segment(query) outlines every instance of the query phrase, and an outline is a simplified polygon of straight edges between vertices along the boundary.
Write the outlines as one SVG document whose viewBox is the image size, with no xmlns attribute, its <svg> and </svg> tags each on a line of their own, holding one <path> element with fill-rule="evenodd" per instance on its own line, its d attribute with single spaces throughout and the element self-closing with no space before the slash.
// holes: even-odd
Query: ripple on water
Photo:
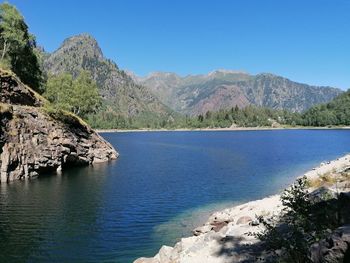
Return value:
<svg viewBox="0 0 350 263">
<path fill-rule="evenodd" d="M 0 185 L 0 262 L 12 263 L 17 262 L 33 262 L 37 263 L 56 262 L 115 262 L 128 263 L 141 256 L 154 256 L 163 244 L 173 245 L 180 237 L 191 235 L 192 230 L 206 221 L 212 212 L 243 202 L 260 198 L 278 191 L 288 184 L 298 175 L 322 161 L 336 158 L 348 152 L 350 147 L 350 131 L 253 131 L 251 132 L 216 132 L 112 133 L 103 135 L 121 152 L 120 159 L 109 164 L 67 170 L 60 176 L 43 177 L 37 180 Z"/>
</svg>

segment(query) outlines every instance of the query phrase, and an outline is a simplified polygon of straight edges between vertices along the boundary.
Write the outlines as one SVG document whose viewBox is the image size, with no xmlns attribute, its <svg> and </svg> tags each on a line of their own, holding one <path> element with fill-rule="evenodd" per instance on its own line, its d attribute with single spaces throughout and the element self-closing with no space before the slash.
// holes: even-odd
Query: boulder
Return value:
<svg viewBox="0 0 350 263">
<path fill-rule="evenodd" d="M 211 223 L 212 229 L 213 231 L 218 232 L 230 222 L 227 221 L 223 221 L 225 222 L 213 222 Z"/>
<path fill-rule="evenodd" d="M 243 216 L 239 218 L 236 223 L 238 225 L 243 224 L 247 224 L 253 221 L 251 217 L 247 216 Z"/>
<path fill-rule="evenodd" d="M 312 263 L 323 263 L 350 262 L 350 225 L 345 225 L 337 229 L 325 239 L 319 242 L 312 245 L 309 252 L 309 257 Z"/>
<path fill-rule="evenodd" d="M 336 192 L 331 189 L 327 187 L 323 187 L 323 186 L 319 188 L 318 188 L 310 193 L 309 196 L 310 200 L 315 203 L 326 200 L 332 199 L 336 197 Z"/>
<path fill-rule="evenodd" d="M 206 233 L 212 230 L 213 230 L 214 227 L 211 225 L 206 225 L 208 224 L 201 226 L 194 229 L 192 232 L 194 236 L 198 236 L 202 234 Z"/>
</svg>

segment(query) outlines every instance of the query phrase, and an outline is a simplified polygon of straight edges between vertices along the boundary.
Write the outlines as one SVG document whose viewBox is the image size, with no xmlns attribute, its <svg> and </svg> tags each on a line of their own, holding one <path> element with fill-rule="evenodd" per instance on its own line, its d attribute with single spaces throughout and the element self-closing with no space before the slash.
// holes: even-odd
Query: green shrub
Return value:
<svg viewBox="0 0 350 263">
<path fill-rule="evenodd" d="M 259 218 L 266 229 L 261 232 L 253 234 L 264 243 L 268 251 L 275 253 L 275 251 L 282 251 L 282 253 L 275 256 L 284 262 L 299 263 L 310 262 L 307 255 L 310 245 L 325 237 L 331 229 L 334 229 L 339 226 L 339 212 L 338 201 L 334 199 L 329 199 L 318 202 L 313 201 L 308 190 L 308 183 L 306 177 L 298 179 L 291 187 L 285 190 L 281 196 L 281 200 L 284 207 L 283 211 L 279 217 L 269 218 Z"/>
</svg>

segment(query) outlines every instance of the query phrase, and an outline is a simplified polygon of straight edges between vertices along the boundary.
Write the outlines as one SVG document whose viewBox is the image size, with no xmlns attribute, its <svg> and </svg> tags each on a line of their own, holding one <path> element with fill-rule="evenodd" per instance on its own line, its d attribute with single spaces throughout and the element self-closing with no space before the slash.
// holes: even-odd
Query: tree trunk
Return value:
<svg viewBox="0 0 350 263">
<path fill-rule="evenodd" d="M 7 40 L 4 41 L 4 46 L 2 51 L 1 60 L 3 60 L 5 56 L 7 47 Z"/>
</svg>

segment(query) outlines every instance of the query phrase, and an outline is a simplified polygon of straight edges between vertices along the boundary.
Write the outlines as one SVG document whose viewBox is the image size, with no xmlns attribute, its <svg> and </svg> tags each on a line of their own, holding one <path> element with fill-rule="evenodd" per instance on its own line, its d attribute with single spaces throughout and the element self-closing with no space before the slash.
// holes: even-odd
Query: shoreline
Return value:
<svg viewBox="0 0 350 263">
<path fill-rule="evenodd" d="M 256 220 L 256 216 L 269 217 L 279 214 L 283 208 L 280 198 L 280 193 L 261 199 L 247 202 L 221 210 L 212 213 L 204 224 L 192 230 L 193 236 L 183 238 L 172 247 L 163 245 L 155 256 L 150 258 L 141 257 L 135 260 L 134 263 L 192 263 L 201 262 L 216 263 L 239 262 L 254 262 L 256 259 L 254 253 L 251 248 L 260 242 L 253 236 L 247 233 L 260 232 L 264 227 Z M 328 176 L 332 173 L 336 175 L 345 170 L 350 169 L 350 153 L 345 155 L 334 160 L 320 163 L 318 166 L 297 177 L 296 179 L 305 176 L 309 182 L 317 182 L 324 176 Z M 338 186 L 338 179 L 336 183 L 330 186 L 329 189 L 336 187 L 333 191 L 339 191 Z M 310 186 L 310 192 L 319 190 L 321 186 Z M 345 184 L 344 189 L 348 189 L 349 185 Z M 230 253 L 223 253 L 223 251 L 230 251 Z"/>
<path fill-rule="evenodd" d="M 230 128 L 232 127 L 226 128 L 195 128 L 191 129 L 191 128 L 168 129 L 112 129 L 93 129 L 98 133 L 115 133 L 138 132 L 171 132 L 198 131 L 196 132 L 205 131 L 262 131 L 285 130 L 350 130 L 350 126 L 318 127 L 308 127 L 299 126 L 295 127 L 238 127 Z"/>
</svg>

